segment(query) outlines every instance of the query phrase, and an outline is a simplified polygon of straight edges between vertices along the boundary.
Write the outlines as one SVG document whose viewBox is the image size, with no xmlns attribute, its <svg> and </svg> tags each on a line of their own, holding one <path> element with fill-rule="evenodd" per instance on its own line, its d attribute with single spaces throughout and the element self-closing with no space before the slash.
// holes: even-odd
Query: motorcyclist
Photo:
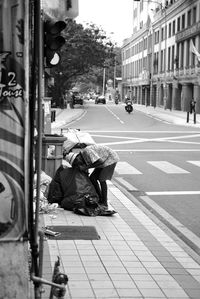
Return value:
<svg viewBox="0 0 200 299">
<path fill-rule="evenodd" d="M 125 102 L 126 106 L 128 103 L 132 105 L 133 104 L 131 99 L 129 98 L 131 97 L 125 96 Z"/>
</svg>

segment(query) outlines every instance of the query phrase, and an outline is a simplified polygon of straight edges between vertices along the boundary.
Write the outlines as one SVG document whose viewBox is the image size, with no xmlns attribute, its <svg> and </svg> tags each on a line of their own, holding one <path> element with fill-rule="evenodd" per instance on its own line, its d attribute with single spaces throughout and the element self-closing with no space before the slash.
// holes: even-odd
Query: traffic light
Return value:
<svg viewBox="0 0 200 299">
<path fill-rule="evenodd" d="M 44 51 L 45 65 L 48 67 L 52 67 L 58 64 L 60 60 L 59 49 L 65 44 L 65 40 L 63 36 L 61 36 L 61 31 L 65 29 L 66 25 L 67 24 L 63 21 L 51 22 L 53 21 L 45 21 L 44 24 Z"/>
</svg>

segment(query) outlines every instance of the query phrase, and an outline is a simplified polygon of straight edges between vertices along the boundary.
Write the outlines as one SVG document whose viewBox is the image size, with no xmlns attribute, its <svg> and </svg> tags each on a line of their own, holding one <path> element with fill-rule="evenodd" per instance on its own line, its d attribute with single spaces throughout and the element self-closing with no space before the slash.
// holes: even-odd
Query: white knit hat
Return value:
<svg viewBox="0 0 200 299">
<path fill-rule="evenodd" d="M 78 153 L 71 152 L 65 156 L 66 161 L 69 162 L 70 165 L 72 165 L 74 160 L 78 154 Z"/>
</svg>

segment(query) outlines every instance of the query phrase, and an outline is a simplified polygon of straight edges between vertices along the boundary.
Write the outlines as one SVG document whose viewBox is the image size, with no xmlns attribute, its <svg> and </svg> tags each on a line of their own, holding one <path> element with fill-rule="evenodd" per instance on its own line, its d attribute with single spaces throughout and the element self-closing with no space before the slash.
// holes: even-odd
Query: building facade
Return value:
<svg viewBox="0 0 200 299">
<path fill-rule="evenodd" d="M 200 0 L 151 0 L 141 0 L 133 3 L 133 32 L 132 36 L 124 41 L 122 48 L 122 76 L 123 96 L 128 95 L 132 97 L 138 104 L 162 107 L 165 109 L 170 109 L 186 111 L 190 111 L 190 104 L 193 98 L 196 102 L 196 112 L 200 114 L 200 58 L 197 56 L 200 51 Z"/>
</svg>

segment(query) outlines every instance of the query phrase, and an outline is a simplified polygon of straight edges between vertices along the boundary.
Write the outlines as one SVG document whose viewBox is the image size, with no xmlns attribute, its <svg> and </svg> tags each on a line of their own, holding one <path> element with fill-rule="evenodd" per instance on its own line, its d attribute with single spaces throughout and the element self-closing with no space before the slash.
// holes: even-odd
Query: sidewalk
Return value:
<svg viewBox="0 0 200 299">
<path fill-rule="evenodd" d="M 154 108 L 153 106 L 149 106 L 134 104 L 133 106 L 135 110 L 145 113 L 154 118 L 166 121 L 166 122 L 179 125 L 190 127 L 195 127 L 200 128 L 200 114 L 196 114 L 196 124 L 194 124 L 194 115 L 192 114 L 189 115 L 189 121 L 187 124 L 187 112 L 180 111 L 176 110 L 171 110 L 167 109 L 165 110 L 162 108 L 158 107 Z"/>
<path fill-rule="evenodd" d="M 157 224 L 135 203 L 134 196 L 133 201 L 115 185 L 109 182 L 109 198 L 110 204 L 118 213 L 111 217 L 89 217 L 76 215 L 69 211 L 59 210 L 56 215 L 44 214 L 44 221 L 46 226 L 64 225 L 69 226 L 94 226 L 100 236 L 100 240 L 47 240 L 45 244 L 44 267 L 43 271 L 45 279 L 51 279 L 52 268 L 59 255 L 61 262 L 61 271 L 68 275 L 69 279 L 65 298 L 76 299 L 88 298 L 95 299 L 101 299 L 105 298 L 110 299 L 118 298 L 125 299 L 159 299 L 163 298 L 174 299 L 184 299 L 188 298 L 195 299 L 200 299 L 200 266 L 198 257 L 192 253 L 188 254 L 186 251 L 186 246 L 179 241 L 172 238 L 161 225 Z M 81 117 L 81 109 L 71 110 L 67 110 L 57 114 L 57 124 L 56 128 L 60 128 L 63 122 L 67 123 L 67 115 Z M 163 113 L 157 112 L 159 117 L 170 118 L 166 115 L 172 112 L 167 110 Z M 42 298 L 49 298 L 49 287 L 44 286 L 46 291 Z M 147 113 L 151 111 L 143 107 L 137 107 L 137 110 Z M 182 119 L 181 115 L 175 119 Z M 155 112 L 158 111 L 156 107 Z"/>
<path fill-rule="evenodd" d="M 58 108 L 53 110 L 56 110 L 56 117 L 55 122 L 52 122 L 51 124 L 51 128 L 53 133 L 60 133 L 61 128 L 65 125 L 69 124 L 82 116 L 86 113 L 86 110 L 83 108 L 79 108 L 69 109 L 71 108 L 64 109 L 63 109 Z"/>
</svg>

